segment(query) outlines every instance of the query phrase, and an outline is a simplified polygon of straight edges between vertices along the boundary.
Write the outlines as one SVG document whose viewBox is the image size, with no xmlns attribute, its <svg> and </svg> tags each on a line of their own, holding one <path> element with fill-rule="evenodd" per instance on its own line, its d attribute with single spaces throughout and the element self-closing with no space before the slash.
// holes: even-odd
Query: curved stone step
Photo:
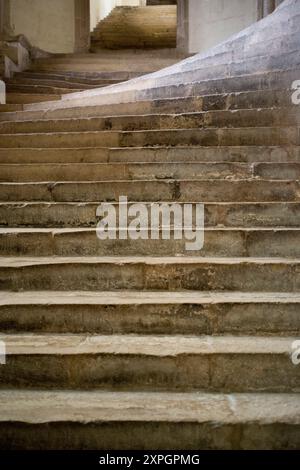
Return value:
<svg viewBox="0 0 300 470">
<path fill-rule="evenodd" d="M 178 60 L 177 58 L 169 57 L 153 57 L 141 56 L 141 57 L 134 55 L 131 59 L 125 56 L 120 56 L 116 62 L 116 56 L 99 58 L 96 54 L 90 54 L 89 57 L 80 58 L 75 56 L 71 58 L 59 58 L 59 57 L 40 59 L 36 59 L 31 66 L 31 71 L 36 72 L 54 73 L 58 74 L 62 72 L 80 72 L 89 73 L 94 72 L 99 73 L 99 71 L 104 72 L 120 72 L 129 71 L 135 74 L 148 73 L 152 73 L 158 70 L 175 64 Z"/>
<path fill-rule="evenodd" d="M 154 88 L 168 87 L 194 81 L 207 80 L 217 77 L 221 78 L 272 71 L 299 68 L 300 58 L 298 47 L 300 8 L 298 0 L 286 0 L 276 10 L 273 14 L 254 24 L 203 54 L 199 54 L 176 64 L 155 74 L 146 76 L 124 84 L 112 86 L 108 93 L 100 90 L 95 93 L 88 91 L 82 93 L 79 98 L 74 94 L 69 102 L 63 101 L 59 107 L 72 107 L 89 105 L 90 99 L 95 104 L 108 104 L 116 102 L 116 92 L 118 96 L 118 102 L 128 101 L 128 93 L 131 97 L 131 100 L 140 99 L 140 92 L 144 89 L 144 96 L 151 96 Z M 286 83 L 286 89 L 290 87 L 291 82 Z"/>
<path fill-rule="evenodd" d="M 17 113 L 21 111 L 23 111 L 23 105 L 21 104 L 0 104 L 0 113 L 8 113 L 7 114 L 8 118 L 8 120 L 11 114 L 15 115 Z M 2 117 L 1 115 L 1 114 L 0 115 L 0 121 Z M 5 118 L 4 119 L 5 121 Z"/>
<path fill-rule="evenodd" d="M 97 90 L 89 90 L 79 93 L 71 93 L 66 95 L 60 104 L 52 104 L 36 105 L 30 109 L 73 108 L 74 107 L 106 104 L 110 104 L 146 99 L 161 98 L 179 96 L 183 96 L 180 86 L 176 85 L 178 78 L 175 73 L 173 80 L 168 76 L 169 84 L 166 78 L 159 87 L 159 81 L 148 77 L 156 77 L 148 68 L 144 70 L 144 77 L 139 78 L 144 80 L 146 84 L 140 83 L 138 78 L 121 84 L 113 85 L 109 90 L 102 94 L 101 89 Z M 246 68 L 244 60 L 240 62 L 234 63 L 227 67 L 222 66 L 209 66 L 191 73 L 179 74 L 181 82 L 192 84 L 188 87 L 182 86 L 188 96 L 193 84 L 205 81 L 209 82 L 216 76 L 223 76 L 227 85 L 227 77 L 233 75 L 235 83 L 239 79 L 240 75 L 250 76 L 253 69 L 258 68 L 261 73 L 267 74 L 269 70 L 268 65 L 269 55 L 248 62 Z M 288 53 L 286 58 L 284 54 L 281 57 L 275 58 L 271 68 L 277 71 L 281 70 L 286 71 L 287 65 L 290 55 Z M 300 53 L 297 53 L 291 66 L 291 68 L 298 70 L 300 65 Z M 292 82 L 289 81 L 285 83 L 285 89 L 289 89 Z M 168 70 L 172 67 L 168 67 L 162 70 Z M 78 65 L 78 70 L 81 70 L 80 65 Z M 149 81 L 151 86 L 147 87 Z M 58 66 L 63 69 L 63 65 Z M 175 91 L 174 96 L 171 91 Z"/>
<path fill-rule="evenodd" d="M 84 87 L 80 89 L 70 90 L 69 88 L 57 87 L 47 86 L 42 84 L 36 85 L 29 85 L 21 83 L 17 84 L 12 84 L 8 83 L 7 86 L 7 92 L 10 93 L 36 94 L 41 95 L 41 94 L 50 95 L 61 95 L 72 92 L 78 92 L 83 91 Z"/>
<path fill-rule="evenodd" d="M 224 76 L 231 74 L 238 75 L 247 71 L 254 73 L 263 70 L 275 68 L 286 68 L 287 63 L 299 63 L 299 58 L 297 55 L 297 47 L 293 46 L 293 36 L 297 35 L 297 29 L 299 26 L 299 14 L 300 12 L 298 3 L 295 1 L 286 2 L 278 8 L 274 14 L 253 25 L 221 44 L 203 54 L 199 54 L 191 59 L 178 64 L 166 72 L 162 72 L 153 80 L 150 78 L 140 82 L 141 87 L 149 89 L 156 85 L 179 83 L 190 80 L 194 77 L 198 77 L 202 70 L 207 78 L 211 78 L 219 73 Z M 279 42 L 283 35 L 287 35 L 285 41 Z M 285 26 L 289 22 L 288 34 Z M 216 66 L 212 69 L 211 64 L 221 64 Z M 264 57 L 265 51 L 268 51 L 269 55 Z M 284 53 L 288 56 L 282 61 Z M 128 87 L 123 87 L 124 91 L 130 87 L 130 83 Z M 235 55 L 230 55 L 233 50 Z M 288 48 L 291 53 L 287 53 Z M 228 63 L 227 67 L 223 66 Z M 229 55 L 229 59 L 225 54 Z"/>
<path fill-rule="evenodd" d="M 32 111 L 12 112 L 0 117 L 1 121 L 18 121 L 66 119 L 82 119 L 86 117 L 112 116 L 154 114 L 163 113 L 161 114 L 175 113 L 180 114 L 189 112 L 194 113 L 203 111 L 222 110 L 233 110 L 263 108 L 290 108 L 289 112 L 292 112 L 291 99 L 291 92 L 284 90 L 281 91 L 273 90 L 254 91 L 224 94 L 218 94 L 180 98 L 172 98 L 122 103 L 113 105 L 93 106 L 82 108 L 77 108 L 45 111 Z"/>
<path fill-rule="evenodd" d="M 130 131 L 101 131 L 79 132 L 62 132 L 26 134 L 2 134 L 0 142 L 0 148 L 54 148 L 61 147 L 65 148 L 100 147 L 136 147 L 161 146 L 186 146 L 188 145 L 197 146 L 201 145 L 206 146 L 263 146 L 300 145 L 300 138 L 299 127 L 244 127 L 240 128 L 235 128 L 169 129 Z"/>
<path fill-rule="evenodd" d="M 100 72 L 103 65 L 112 64 L 118 59 L 120 63 L 127 64 L 137 64 L 135 65 L 145 64 L 151 59 L 153 64 L 164 64 L 169 65 L 178 61 L 178 55 L 175 50 L 173 54 L 158 54 L 160 53 L 153 54 L 151 48 L 148 54 L 146 50 L 140 54 L 136 54 L 134 51 L 129 54 L 125 49 L 125 53 L 120 53 L 120 52 L 103 54 L 102 52 L 98 54 L 71 54 L 67 55 L 55 54 L 50 57 L 40 57 L 33 60 L 31 71 L 36 71 L 41 70 L 45 67 L 50 67 L 55 74 L 55 66 L 75 66 L 73 70 L 69 70 L 72 72 L 76 72 L 76 65 L 81 65 L 85 66 L 84 72 L 88 73 L 90 71 L 88 67 L 97 65 Z"/>
<path fill-rule="evenodd" d="M 51 72 L 47 73 L 42 71 L 34 71 L 30 70 L 19 72 L 14 75 L 14 78 L 22 80 L 22 79 L 47 80 L 56 80 L 63 81 L 69 83 L 76 83 L 78 82 L 91 85 L 99 83 L 101 84 L 102 81 L 108 81 L 108 82 L 116 80 L 118 82 L 124 81 L 142 75 L 142 73 L 135 72 L 131 72 L 125 69 L 124 71 L 115 71 L 111 70 L 110 72 L 92 72 L 86 71 L 78 72 L 74 71 L 66 72 L 58 72 L 60 73 Z"/>
<path fill-rule="evenodd" d="M 57 94 L 52 94 L 48 95 L 48 94 L 26 93 L 8 93 L 6 97 L 7 103 L 8 104 L 24 104 L 22 105 L 33 103 L 39 103 L 47 101 L 48 102 L 53 101 L 57 101 L 61 99 L 61 95 Z"/>
<path fill-rule="evenodd" d="M 80 90 L 97 88 L 121 82 L 118 80 L 102 80 L 104 81 L 97 80 L 96 84 L 82 82 L 78 78 L 77 82 L 70 80 L 68 81 L 66 76 L 65 79 L 49 79 L 41 77 L 37 78 L 32 78 L 15 75 L 13 79 L 6 79 L 6 83 L 11 87 L 15 86 L 20 87 L 24 86 L 25 90 L 28 87 L 33 87 L 34 93 L 36 89 L 41 87 L 45 88 L 56 89 L 56 88 L 63 89 L 68 89 L 72 91 L 76 90 Z"/>
<path fill-rule="evenodd" d="M 31 105 L 27 108 L 32 110 L 37 109 L 45 110 L 56 109 L 61 111 L 78 107 L 81 107 L 84 113 L 84 108 L 88 106 L 102 106 L 106 105 L 149 100 L 173 98 L 179 98 L 193 96 L 199 96 L 215 94 L 233 93 L 264 90 L 269 91 L 286 90 L 291 91 L 291 85 L 294 81 L 299 79 L 299 67 L 289 69 L 273 71 L 268 71 L 255 74 L 246 74 L 235 77 L 231 77 L 204 79 L 200 76 L 193 82 L 188 80 L 176 85 L 155 86 L 146 90 L 136 87 L 135 91 L 129 89 L 122 93 L 123 85 L 114 86 L 113 90 L 113 94 L 102 96 L 96 96 L 101 92 L 90 91 L 88 97 L 86 92 L 79 95 L 72 95 L 72 101 L 63 103 L 59 106 L 55 106 L 49 102 L 46 106 Z"/>
<path fill-rule="evenodd" d="M 133 131 L 167 129 L 195 129 L 220 128 L 222 129 L 239 127 L 240 129 L 254 127 L 285 127 L 300 126 L 300 114 L 296 106 L 293 108 L 276 108 L 275 106 L 271 108 L 259 109 L 219 110 L 200 112 L 194 112 L 175 114 L 160 114 L 111 116 L 69 119 L 35 120 L 0 122 L 0 134 L 48 133 L 63 132 L 92 132 L 106 130 Z"/>
</svg>

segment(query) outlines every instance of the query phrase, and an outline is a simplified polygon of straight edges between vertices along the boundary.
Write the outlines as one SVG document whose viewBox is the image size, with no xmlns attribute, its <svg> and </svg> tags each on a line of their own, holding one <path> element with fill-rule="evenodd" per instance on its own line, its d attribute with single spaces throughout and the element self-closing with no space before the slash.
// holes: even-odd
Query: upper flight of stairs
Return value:
<svg viewBox="0 0 300 470">
<path fill-rule="evenodd" d="M 7 105 L 0 105 L 0 112 L 24 110 L 29 103 L 39 103 L 47 101 L 58 101 L 64 95 L 85 90 L 90 90 L 119 83 L 162 68 L 173 64 L 181 58 L 176 51 L 166 50 L 157 51 L 135 51 L 131 50 L 113 51 L 103 50 L 97 54 L 65 55 L 55 55 L 51 57 L 41 58 L 34 60 L 30 70 L 14 74 L 12 78 L 5 78 L 7 90 Z"/>
<path fill-rule="evenodd" d="M 96 50 L 100 48 L 116 49 L 125 48 L 176 48 L 177 20 L 177 5 L 166 5 L 164 6 L 131 7 L 127 6 L 115 7 L 107 17 L 100 21 L 94 30 L 91 37 L 91 46 L 92 50 Z"/>
<path fill-rule="evenodd" d="M 23 111 L 0 114 L 0 340 L 6 341 L 7 365 L 0 365 L 0 449 L 300 449 L 300 367 L 293 364 L 291 357 L 293 342 L 300 337 L 300 108 L 291 102 L 291 83 L 300 77 L 300 70 L 292 61 L 282 68 L 230 77 L 205 78 L 147 92 L 142 98 L 120 103 L 37 109 L 32 106 Z M 96 236 L 96 208 L 104 200 L 118 206 L 119 195 L 127 195 L 130 202 L 145 202 L 149 208 L 154 202 L 205 203 L 205 243 L 202 251 L 186 252 L 183 240 L 109 240 L 100 242 Z"/>
<path fill-rule="evenodd" d="M 44 104 L 37 103 L 30 106 L 31 109 L 47 111 L 51 109 L 69 109 L 79 107 L 83 108 L 96 105 L 111 104 L 179 96 L 183 93 L 187 96 L 194 91 L 199 82 L 204 82 L 203 87 L 207 87 L 211 90 L 220 88 L 220 82 L 226 79 L 231 80 L 236 77 L 235 90 L 243 90 L 247 84 L 247 76 L 257 74 L 256 86 L 260 86 L 259 82 L 261 74 L 271 71 L 279 72 L 300 67 L 299 38 L 299 31 L 300 5 L 299 0 L 284 0 L 275 12 L 206 52 L 195 55 L 157 72 L 150 74 L 119 84 L 114 85 L 107 89 L 102 89 L 64 95 L 61 101 Z M 280 79 L 280 75 L 275 75 L 273 85 L 279 86 L 275 81 Z M 291 87 L 291 83 L 285 83 L 285 86 Z"/>
</svg>

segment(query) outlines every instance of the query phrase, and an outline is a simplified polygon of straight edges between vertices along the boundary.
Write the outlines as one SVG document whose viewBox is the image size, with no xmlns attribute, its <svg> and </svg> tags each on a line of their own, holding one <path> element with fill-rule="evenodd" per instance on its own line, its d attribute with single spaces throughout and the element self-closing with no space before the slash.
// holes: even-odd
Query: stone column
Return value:
<svg viewBox="0 0 300 470">
<path fill-rule="evenodd" d="M 78 53 L 85 52 L 89 51 L 90 43 L 90 0 L 75 0 L 75 44 L 74 51 Z"/>
<path fill-rule="evenodd" d="M 275 4 L 275 0 L 264 0 L 264 17 L 270 14 L 274 11 L 276 6 Z"/>
<path fill-rule="evenodd" d="M 3 35 L 4 27 L 4 0 L 0 0 L 0 39 Z"/>
<path fill-rule="evenodd" d="M 189 47 L 189 0 L 178 0 L 177 3 L 177 49 L 184 53 L 188 53 Z"/>
<path fill-rule="evenodd" d="M 10 0 L 0 0 L 0 39 L 9 39 L 13 34 L 13 32 L 10 23 Z"/>
<path fill-rule="evenodd" d="M 283 2 L 283 0 L 258 0 L 258 20 L 263 18 L 267 16 L 273 12 L 279 5 L 279 4 Z"/>
</svg>

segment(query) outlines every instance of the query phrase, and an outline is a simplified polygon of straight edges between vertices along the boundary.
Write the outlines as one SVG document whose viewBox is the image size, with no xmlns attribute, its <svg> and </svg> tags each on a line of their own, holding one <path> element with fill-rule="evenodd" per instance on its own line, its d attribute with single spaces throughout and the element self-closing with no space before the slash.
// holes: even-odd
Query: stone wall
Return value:
<svg viewBox="0 0 300 470">
<path fill-rule="evenodd" d="M 203 52 L 207 50 L 211 47 L 219 43 L 257 21 L 258 17 L 258 0 L 189 0 L 189 52 Z"/>
<path fill-rule="evenodd" d="M 51 52 L 69 53 L 74 51 L 75 35 L 75 23 L 74 0 L 10 0 L 10 19 L 12 31 L 14 35 L 23 34 L 28 38 L 32 45 Z"/>
</svg>

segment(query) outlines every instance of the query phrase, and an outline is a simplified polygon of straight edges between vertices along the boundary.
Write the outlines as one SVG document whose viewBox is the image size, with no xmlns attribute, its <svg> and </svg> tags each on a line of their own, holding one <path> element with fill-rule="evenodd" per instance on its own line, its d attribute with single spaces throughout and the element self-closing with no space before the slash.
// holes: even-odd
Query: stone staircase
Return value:
<svg viewBox="0 0 300 470">
<path fill-rule="evenodd" d="M 186 448 L 297 448 L 300 442 L 299 407 L 300 368 L 293 365 L 290 358 L 291 346 L 299 331 L 299 223 L 299 112 L 290 105 L 290 91 L 286 89 L 254 89 L 256 76 L 250 89 L 232 93 L 233 83 L 224 81 L 219 94 L 199 94 L 185 98 L 154 100 L 117 106 L 97 106 L 81 118 L 32 119 L 31 112 L 8 114 L 9 120 L 1 122 L 1 182 L 0 187 L 1 257 L 1 338 L 7 343 L 8 365 L 0 367 L 1 447 L 130 448 Z M 181 241 L 98 241 L 95 232 L 97 204 L 104 200 L 118 202 L 119 195 L 128 195 L 129 201 L 153 201 L 204 202 L 206 209 L 205 249 L 189 257 Z M 270 73 L 261 82 L 271 83 Z"/>
<path fill-rule="evenodd" d="M 299 338 L 300 314 L 300 155 L 299 108 L 291 102 L 291 83 L 300 77 L 300 67 L 285 68 L 185 83 L 163 90 L 151 90 L 151 97 L 119 103 L 86 105 L 55 108 L 46 104 L 0 115 L 0 238 L 0 313 L 0 339 L 5 341 L 8 355 L 6 365 L 0 366 L 0 448 L 21 449 L 298 449 L 300 442 L 300 367 L 292 364 L 292 343 Z M 205 206 L 205 243 L 202 251 L 185 252 L 184 240 L 109 240 L 100 242 L 96 236 L 96 210 L 100 202 L 109 201 L 117 207 L 120 195 L 127 195 L 130 202 L 203 202 Z"/>
<path fill-rule="evenodd" d="M 176 48 L 177 20 L 177 5 L 163 5 L 161 6 L 155 6 L 137 7 L 123 6 L 115 7 L 107 17 L 100 21 L 94 30 L 91 37 L 91 46 L 92 50 L 96 50 L 100 48 L 116 49 L 125 48 Z"/>
<path fill-rule="evenodd" d="M 103 50 L 96 54 L 79 54 L 61 55 L 57 54 L 50 57 L 40 58 L 34 60 L 29 70 L 13 74 L 13 78 L 6 78 L 7 94 L 7 104 L 0 106 L 0 112 L 24 110 L 27 104 L 49 101 L 59 101 L 63 95 L 86 90 L 97 89 L 122 82 L 173 64 L 183 57 L 175 51 L 164 50 L 160 51 L 129 51 L 125 50 L 119 51 L 109 51 Z"/>
</svg>

